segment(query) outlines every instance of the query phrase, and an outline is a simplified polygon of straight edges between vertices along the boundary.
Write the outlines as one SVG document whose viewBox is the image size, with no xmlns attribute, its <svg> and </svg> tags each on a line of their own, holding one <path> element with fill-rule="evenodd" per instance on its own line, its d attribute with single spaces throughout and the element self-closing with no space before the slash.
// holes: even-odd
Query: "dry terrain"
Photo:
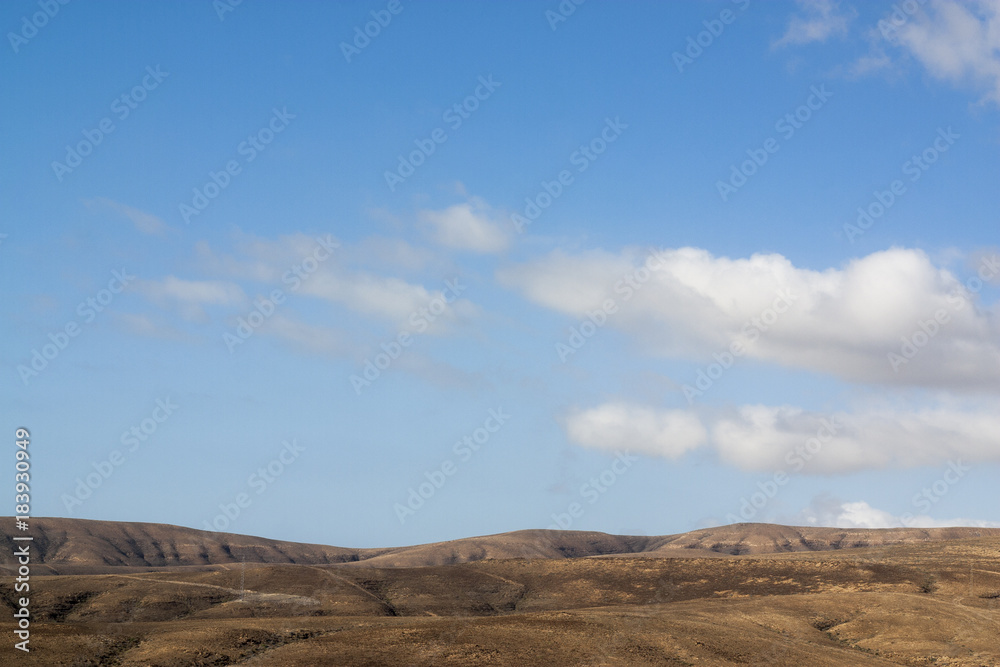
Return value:
<svg viewBox="0 0 1000 667">
<path fill-rule="evenodd" d="M 13 650 L 11 611 L 3 612 L 1 627 L 9 645 L 0 652 L 0 664 L 32 666 L 359 665 L 940 665 L 979 667 L 1000 666 L 1000 530 L 971 528 L 856 530 L 743 524 L 656 538 L 571 531 L 524 531 L 414 547 L 354 549 L 292 543 L 162 525 L 37 518 L 31 528 L 35 541 L 31 598 L 33 621 L 30 655 Z M 13 610 L 15 597 L 9 573 L 0 583 L 0 603 Z M 13 541 L 6 533 L 0 564 L 12 573 Z"/>
</svg>

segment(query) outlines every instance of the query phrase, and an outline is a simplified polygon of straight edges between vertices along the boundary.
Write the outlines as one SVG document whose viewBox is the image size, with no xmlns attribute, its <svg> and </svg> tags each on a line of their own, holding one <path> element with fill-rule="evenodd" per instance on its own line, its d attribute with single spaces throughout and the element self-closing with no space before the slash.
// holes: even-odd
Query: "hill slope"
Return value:
<svg viewBox="0 0 1000 667">
<path fill-rule="evenodd" d="M 559 559 L 603 556 L 640 555 L 654 557 L 683 557 L 768 554 L 913 544 L 980 537 L 1000 537 L 1000 528 L 933 528 L 847 529 L 812 527 L 792 527 L 769 524 L 737 524 L 665 536 L 622 536 L 586 531 L 527 530 L 413 546 L 370 549 L 359 549 L 290 542 L 228 533 L 220 533 L 162 524 L 55 518 L 38 518 L 31 520 L 37 573 L 93 573 L 117 571 L 121 568 L 199 567 L 242 562 L 311 565 L 346 564 L 355 566 L 388 567 L 440 566 L 490 559 L 526 558 Z M 12 566 L 14 544 L 10 533 L 0 533 L 0 566 Z M 4 519 L 0 525 L 11 526 L 13 521 Z"/>
<path fill-rule="evenodd" d="M 430 567 L 369 567 L 364 560 L 350 565 L 259 564 L 164 568 L 140 573 L 118 565 L 116 573 L 31 577 L 32 651 L 15 659 L 23 667 L 118 665 L 122 667 L 201 667 L 227 665 L 299 667 L 423 666 L 588 665 L 594 667 L 658 665 L 890 666 L 948 665 L 952 667 L 1000 666 L 1000 536 L 907 543 L 886 548 L 787 551 L 775 554 L 685 558 L 627 557 L 500 559 Z M 0 632 L 13 636 L 16 593 L 10 578 L 0 582 Z M 15 658 L 0 658 L 0 664 L 14 664 Z"/>
</svg>

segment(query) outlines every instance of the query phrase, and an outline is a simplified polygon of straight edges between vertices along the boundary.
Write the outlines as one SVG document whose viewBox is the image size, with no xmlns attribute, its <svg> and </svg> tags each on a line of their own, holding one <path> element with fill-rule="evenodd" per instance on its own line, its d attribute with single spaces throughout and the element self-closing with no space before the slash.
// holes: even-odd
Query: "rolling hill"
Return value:
<svg viewBox="0 0 1000 667">
<path fill-rule="evenodd" d="M 125 667 L 289 666 L 547 666 L 758 665 L 995 667 L 1000 664 L 1000 531 L 970 528 L 854 530 L 743 524 L 657 537 L 608 535 L 594 532 L 528 530 L 411 547 L 355 549 L 296 543 L 153 524 L 36 518 L 32 527 L 36 547 L 31 578 L 32 652 L 0 651 L 0 665 L 67 667 L 110 665 Z M 12 638 L 18 594 L 9 575 L 0 584 L 0 631 Z M 3 564 L 10 572 L 12 548 L 4 548 Z"/>
<path fill-rule="evenodd" d="M 55 518 L 38 518 L 31 520 L 37 571 L 58 574 L 108 572 L 120 567 L 149 568 L 222 565 L 241 562 L 312 565 L 348 564 L 384 567 L 405 567 L 450 565 L 487 559 L 534 558 L 550 559 L 634 555 L 672 557 L 769 554 L 888 546 L 981 537 L 1000 537 L 1000 528 L 933 528 L 847 529 L 816 527 L 794 527 L 769 524 L 737 524 L 665 536 L 622 536 L 586 531 L 526 530 L 412 546 L 362 549 L 299 543 L 158 524 Z M 0 566 L 11 566 L 14 543 L 10 533 L 0 534 Z M 1 525 L 13 525 L 10 518 Z"/>
</svg>

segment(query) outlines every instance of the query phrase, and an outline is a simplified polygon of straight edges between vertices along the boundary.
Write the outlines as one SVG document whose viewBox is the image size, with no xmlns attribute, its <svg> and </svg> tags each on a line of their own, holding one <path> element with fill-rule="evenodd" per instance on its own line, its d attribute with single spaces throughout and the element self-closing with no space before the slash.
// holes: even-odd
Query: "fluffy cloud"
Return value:
<svg viewBox="0 0 1000 667">
<path fill-rule="evenodd" d="M 736 416 L 720 418 L 712 427 L 712 443 L 722 460 L 746 470 L 766 471 L 803 469 L 810 473 L 842 473 L 866 469 L 899 468 L 938 464 L 951 460 L 975 462 L 1000 460 L 1000 415 L 988 410 L 940 408 L 910 411 L 886 410 L 824 415 L 786 406 L 777 407 L 753 405 L 740 407 Z"/>
<path fill-rule="evenodd" d="M 469 202 L 452 206 L 440 211 L 422 210 L 419 215 L 421 221 L 428 229 L 432 238 L 439 244 L 449 248 L 472 251 L 478 253 L 496 253 L 505 250 L 509 244 L 509 235 L 504 226 L 490 219 L 490 208 L 481 200 L 474 198 Z"/>
<path fill-rule="evenodd" d="M 702 445 L 708 435 L 697 415 L 683 411 L 662 410 L 617 403 L 603 405 L 589 410 L 575 411 L 566 418 L 565 426 L 568 436 L 573 442 L 589 448 L 638 452 L 669 458 L 678 458 L 686 452 Z"/>
<path fill-rule="evenodd" d="M 832 36 L 842 36 L 846 34 L 850 22 L 857 16 L 857 12 L 852 9 L 842 10 L 836 0 L 797 0 L 803 12 L 803 16 L 793 16 L 790 20 L 785 34 L 773 44 L 777 47 L 792 45 L 799 45 L 815 42 L 822 42 Z"/>
<path fill-rule="evenodd" d="M 819 271 L 796 267 L 782 255 L 770 254 L 737 259 L 718 257 L 695 247 L 641 253 L 631 248 L 616 254 L 596 250 L 573 255 L 557 251 L 544 258 L 498 271 L 498 280 L 538 304 L 575 318 L 583 318 L 610 298 L 619 308 L 608 320 L 609 325 L 633 335 L 648 351 L 669 357 L 711 359 L 711 354 L 726 351 L 737 341 L 746 357 L 828 374 L 851 381 L 973 389 L 996 388 L 995 378 L 1000 376 L 1000 323 L 995 306 L 988 310 L 977 308 L 980 285 L 973 276 L 965 285 L 948 270 L 934 266 L 922 250 L 891 249 L 852 260 L 846 266 Z M 1000 275 L 1000 258 L 992 254 L 978 266 L 982 276 Z M 945 324 L 932 323 L 936 314 Z"/>
<path fill-rule="evenodd" d="M 985 90 L 987 97 L 1000 105 L 1000 0 L 973 0 L 967 3 L 954 0 L 937 0 L 930 4 L 930 12 L 917 14 L 899 26 L 893 25 L 891 18 L 884 24 L 891 28 L 888 35 L 920 61 L 934 77 L 956 83 L 971 83 Z"/>
<path fill-rule="evenodd" d="M 586 447 L 612 450 L 625 449 L 673 459 L 708 442 L 722 461 L 744 470 L 817 474 L 847 473 L 861 470 L 938 465 L 952 460 L 967 463 L 1000 461 L 1000 415 L 986 409 L 938 408 L 906 411 L 889 410 L 819 414 L 788 406 L 745 405 L 730 414 L 716 417 L 708 430 L 696 413 L 615 402 L 573 412 L 566 420 L 565 429 L 570 441 Z"/>
<path fill-rule="evenodd" d="M 1000 523 L 990 521 L 962 518 L 940 520 L 923 515 L 901 517 L 870 506 L 867 502 L 860 501 L 852 502 L 816 502 L 800 514 L 797 522 L 805 525 L 826 526 L 841 528 L 870 528 L 915 527 L 922 528 L 964 526 L 971 527 L 1000 527 Z"/>
</svg>

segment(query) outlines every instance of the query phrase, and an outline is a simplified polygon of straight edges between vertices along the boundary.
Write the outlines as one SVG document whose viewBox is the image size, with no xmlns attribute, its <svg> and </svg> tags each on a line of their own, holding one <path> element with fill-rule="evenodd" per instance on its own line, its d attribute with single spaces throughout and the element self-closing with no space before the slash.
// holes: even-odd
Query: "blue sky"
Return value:
<svg viewBox="0 0 1000 667">
<path fill-rule="evenodd" d="M 158 522 L 346 546 L 400 545 L 548 526 L 635 534 L 666 534 L 741 520 L 844 526 L 1000 525 L 994 481 L 1000 469 L 997 213 L 1000 209 L 1000 5 L 996 1 L 583 3 L 203 2 L 10 2 L 3 4 L 5 117 L 0 170 L 6 433 L 24 425 L 32 434 L 35 515 Z"/>
</svg>

